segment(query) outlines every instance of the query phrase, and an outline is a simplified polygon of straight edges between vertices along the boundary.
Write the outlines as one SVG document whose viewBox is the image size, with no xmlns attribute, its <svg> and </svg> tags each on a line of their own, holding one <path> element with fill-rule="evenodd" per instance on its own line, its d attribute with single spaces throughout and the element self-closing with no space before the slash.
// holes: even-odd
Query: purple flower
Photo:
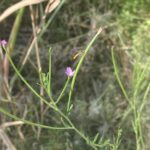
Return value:
<svg viewBox="0 0 150 150">
<path fill-rule="evenodd" d="M 6 46 L 7 42 L 6 40 L 0 40 L 0 45 L 5 46 Z"/>
<path fill-rule="evenodd" d="M 72 77 L 74 75 L 75 71 L 73 71 L 71 67 L 67 67 L 65 72 L 68 77 Z"/>
</svg>

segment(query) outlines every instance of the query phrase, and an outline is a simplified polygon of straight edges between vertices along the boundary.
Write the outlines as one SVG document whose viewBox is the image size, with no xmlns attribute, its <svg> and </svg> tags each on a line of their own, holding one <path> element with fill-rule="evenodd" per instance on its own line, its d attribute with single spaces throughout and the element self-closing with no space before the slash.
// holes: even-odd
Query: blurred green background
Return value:
<svg viewBox="0 0 150 150">
<path fill-rule="evenodd" d="M 43 73 L 48 71 L 48 48 L 52 46 L 52 90 L 54 97 L 58 96 L 66 80 L 65 69 L 68 66 L 76 67 L 77 60 L 72 59 L 75 54 L 84 50 L 100 26 L 103 30 L 102 32 L 90 50 L 78 75 L 72 99 L 74 106 L 70 118 L 78 128 L 92 139 L 98 132 L 103 139 L 108 140 L 113 143 L 119 129 L 122 129 L 121 141 L 118 150 L 136 150 L 136 140 L 133 128 L 133 112 L 128 112 L 129 105 L 116 79 L 111 53 L 112 47 L 114 50 L 120 78 L 131 100 L 134 92 L 136 83 L 141 70 L 143 69 L 150 56 L 150 0 L 75 0 L 77 1 L 66 0 L 54 16 L 55 11 L 49 14 L 46 19 L 47 22 L 54 14 L 51 22 L 42 36 L 38 39 L 42 69 Z M 92 150 L 74 131 L 54 131 L 43 129 L 39 132 L 38 128 L 25 125 L 17 127 L 10 127 L 6 129 L 6 132 L 12 142 L 18 150 Z M 18 77 L 14 82 L 12 80 L 15 74 L 14 70 L 10 66 L 10 72 L 9 81 L 13 83 L 11 86 L 11 102 L 1 102 L 1 106 L 18 116 L 37 122 L 41 122 L 47 125 L 59 124 L 58 117 L 53 111 L 49 110 L 45 111 L 41 111 L 41 104 L 37 99 L 22 82 Z M 25 8 L 22 20 L 17 37 L 15 46 L 12 54 L 12 58 L 18 68 L 21 67 L 21 63 L 32 38 L 32 28 L 29 8 Z M 33 48 L 28 60 L 21 72 L 22 74 L 38 92 L 40 88 L 39 83 L 39 78 L 37 72 L 37 64 L 35 55 L 35 49 Z M 141 117 L 142 130 L 144 142 L 144 147 L 141 147 L 141 150 L 150 150 L 149 140 L 150 136 L 150 120 L 149 101 L 150 95 L 148 94 Z M 13 23 L 17 13 L 15 13 L 0 23 L 0 39 L 4 39 L 8 40 L 11 32 Z M 149 67 L 148 67 L 139 89 L 136 97 L 137 103 L 137 109 L 141 104 L 141 100 L 143 97 L 150 80 L 149 75 Z M 5 9 L 19 1 L 15 0 L 2 0 L 0 3 L 0 12 L 2 13 Z M 38 15 L 42 15 L 42 11 L 45 7 L 45 3 L 34 6 L 35 14 L 38 10 Z M 61 109 L 64 110 L 66 99 L 68 93 L 65 94 L 60 104 Z M 0 140 L 0 149 L 5 149 L 5 144 Z M 12 121 L 11 118 L 6 117 L 3 122 Z M 108 146 L 99 150 L 109 150 Z M 39 22 L 37 15 L 37 25 Z"/>
</svg>

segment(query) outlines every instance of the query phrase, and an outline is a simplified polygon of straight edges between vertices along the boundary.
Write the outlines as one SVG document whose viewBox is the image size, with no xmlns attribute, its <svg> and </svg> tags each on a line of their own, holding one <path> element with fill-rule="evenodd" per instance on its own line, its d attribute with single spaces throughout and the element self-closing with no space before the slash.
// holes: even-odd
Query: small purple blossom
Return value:
<svg viewBox="0 0 150 150">
<path fill-rule="evenodd" d="M 68 77 L 72 77 L 74 75 L 75 71 L 73 71 L 71 67 L 67 67 L 65 72 Z"/>
<path fill-rule="evenodd" d="M 0 40 L 0 45 L 5 46 L 6 46 L 7 42 L 6 40 Z"/>
</svg>

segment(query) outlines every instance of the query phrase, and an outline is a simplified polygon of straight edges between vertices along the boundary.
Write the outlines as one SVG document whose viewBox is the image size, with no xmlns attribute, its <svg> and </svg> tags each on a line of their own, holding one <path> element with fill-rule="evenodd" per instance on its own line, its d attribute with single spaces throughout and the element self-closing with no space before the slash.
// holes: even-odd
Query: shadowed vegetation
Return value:
<svg viewBox="0 0 150 150">
<path fill-rule="evenodd" d="M 6 47 L 1 45 L 0 52 L 0 118 L 0 149 L 5 150 L 6 148 L 14 150 L 93 150 L 149 150 L 150 146 L 149 142 L 150 134 L 149 88 L 150 60 L 150 17 L 149 12 L 150 4 L 149 0 L 114 0 L 116 1 L 108 0 L 78 0 L 74 1 L 68 0 L 62 0 L 52 12 L 47 12 L 49 0 L 33 6 L 28 6 L 21 10 L 17 11 L 7 18 L 0 22 L 0 40 L 4 39 L 8 41 Z M 0 14 L 9 7 L 18 2 L 17 0 L 10 1 L 2 0 L 0 3 Z M 68 66 L 72 67 L 75 72 L 74 76 L 68 79 L 64 71 Z M 4 65 L 5 56 L 7 55 L 8 65 Z M 102 30 L 100 33 L 97 32 L 100 27 Z M 62 127 L 62 129 L 56 129 L 56 127 Z"/>
</svg>

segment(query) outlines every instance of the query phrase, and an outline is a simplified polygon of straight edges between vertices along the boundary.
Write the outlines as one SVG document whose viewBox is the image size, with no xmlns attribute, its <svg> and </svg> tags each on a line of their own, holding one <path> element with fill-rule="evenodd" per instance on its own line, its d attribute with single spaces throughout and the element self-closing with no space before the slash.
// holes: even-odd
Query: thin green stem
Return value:
<svg viewBox="0 0 150 150">
<path fill-rule="evenodd" d="M 73 128 L 71 127 L 56 127 L 48 126 L 37 123 L 32 122 L 28 120 L 20 118 L 16 116 L 11 114 L 7 111 L 2 108 L 0 108 L 0 112 L 13 119 L 22 121 L 24 123 L 30 125 L 39 127 L 47 129 L 56 130 L 71 130 L 69 129 L 73 130 Z"/>
<path fill-rule="evenodd" d="M 9 50 L 9 54 L 11 55 L 13 51 L 16 41 L 16 40 L 18 33 L 21 23 L 22 19 L 25 9 L 26 8 L 21 8 L 17 13 L 16 19 L 15 19 L 12 30 L 11 29 L 11 33 L 9 37 L 9 41 L 8 43 L 9 45 L 8 44 Z"/>
<path fill-rule="evenodd" d="M 102 30 L 101 27 L 92 39 L 86 48 L 80 60 L 79 61 L 75 71 L 75 73 L 72 80 L 71 84 L 71 88 L 69 94 L 68 102 L 67 107 L 67 112 L 70 110 L 71 100 L 73 90 L 77 75 L 80 68 L 83 62 L 83 61 L 89 50 L 97 38 L 100 33 L 101 33 Z"/>
<path fill-rule="evenodd" d="M 20 73 L 14 64 L 10 56 L 7 51 L 8 50 L 5 50 L 8 58 L 13 68 L 22 81 L 26 84 L 29 89 L 40 99 L 42 100 L 40 101 L 42 101 L 49 106 L 54 109 L 56 108 L 52 105 L 52 104 L 47 101 L 41 96 L 39 96 L 41 95 L 37 93 L 32 87 L 24 78 Z"/>
<path fill-rule="evenodd" d="M 49 57 L 49 63 L 48 68 L 49 66 L 48 77 L 48 83 L 47 92 L 50 98 L 51 99 L 52 99 L 51 86 L 51 73 L 52 63 L 51 65 L 52 61 L 51 57 L 52 53 L 52 49 L 50 47 L 48 51 Z"/>
<path fill-rule="evenodd" d="M 70 78 L 68 77 L 66 82 L 60 94 L 55 103 L 57 104 L 57 102 L 58 104 L 64 94 L 65 91 L 67 87 L 70 80 Z"/>
<path fill-rule="evenodd" d="M 121 89 L 127 101 L 130 103 L 128 95 L 125 89 L 121 80 L 119 76 L 117 65 L 115 59 L 114 52 L 113 48 L 111 51 L 112 55 L 112 60 L 114 68 L 116 78 Z"/>
</svg>

